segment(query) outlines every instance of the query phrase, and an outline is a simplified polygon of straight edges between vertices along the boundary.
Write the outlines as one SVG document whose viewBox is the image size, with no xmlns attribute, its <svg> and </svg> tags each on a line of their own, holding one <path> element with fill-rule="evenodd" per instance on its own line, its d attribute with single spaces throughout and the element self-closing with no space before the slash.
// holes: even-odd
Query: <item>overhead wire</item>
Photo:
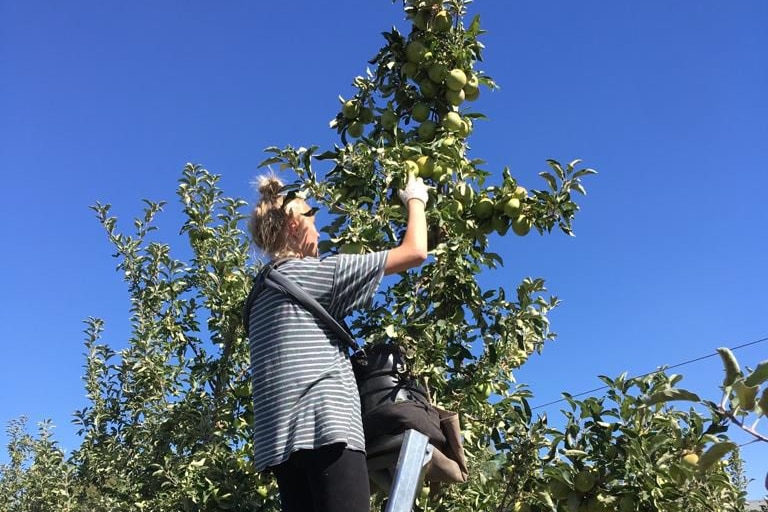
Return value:
<svg viewBox="0 0 768 512">
<path fill-rule="evenodd" d="M 641 378 L 658 373 L 683 366 L 706 359 L 717 356 L 717 352 L 692 359 L 670 366 L 662 366 L 656 370 L 639 375 L 631 378 Z M 768 341 L 768 336 L 767 336 L 760 339 L 738 345 L 730 348 L 731 351 L 733 351 L 767 341 Z M 576 394 L 569 394 L 570 397 L 577 397 L 608 389 L 609 386 L 606 385 Z M 561 402 L 566 401 L 566 398 L 560 398 L 560 399 L 531 407 L 531 410 L 534 410 L 546 407 Z"/>
</svg>

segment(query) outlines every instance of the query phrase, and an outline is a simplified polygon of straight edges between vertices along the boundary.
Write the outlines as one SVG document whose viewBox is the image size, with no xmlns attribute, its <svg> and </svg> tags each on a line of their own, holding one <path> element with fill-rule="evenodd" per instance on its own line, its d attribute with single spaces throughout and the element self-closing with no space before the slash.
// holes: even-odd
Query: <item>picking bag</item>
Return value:
<svg viewBox="0 0 768 512">
<path fill-rule="evenodd" d="M 430 482 L 451 483 L 465 483 L 468 476 L 467 464 L 464 452 L 458 413 L 442 409 L 432 405 L 426 390 L 408 371 L 403 351 L 397 344 L 381 343 L 366 346 L 352 357 L 352 362 L 361 399 L 362 420 L 365 433 L 367 450 L 371 453 L 377 453 L 380 444 L 391 444 L 392 437 L 402 434 L 409 429 L 415 429 L 428 437 L 434 449 L 432 459 L 427 468 L 425 480 Z M 395 442 L 394 448 L 400 449 Z"/>
</svg>

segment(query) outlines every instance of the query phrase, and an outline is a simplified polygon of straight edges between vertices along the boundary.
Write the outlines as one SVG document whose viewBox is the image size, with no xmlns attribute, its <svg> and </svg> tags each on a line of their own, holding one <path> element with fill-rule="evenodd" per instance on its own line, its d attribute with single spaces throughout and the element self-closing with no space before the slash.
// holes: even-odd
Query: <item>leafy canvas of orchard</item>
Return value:
<svg viewBox="0 0 768 512">
<path fill-rule="evenodd" d="M 531 413 L 529 388 L 514 381 L 514 372 L 555 337 L 547 317 L 559 300 L 548 294 L 543 279 L 530 277 L 513 287 L 480 288 L 477 275 L 503 265 L 503 255 L 492 252 L 496 238 L 571 233 L 586 178 L 595 172 L 574 161 L 543 160 L 542 182 L 521 184 L 508 169 L 491 173 L 470 147 L 473 124 L 484 119 L 472 102 L 497 84 L 481 69 L 483 44 L 479 17 L 467 19 L 467 0 L 408 0 L 404 6 L 407 31 L 391 30 L 369 64 L 371 72 L 353 80 L 354 97 L 340 99 L 339 114 L 330 122 L 340 141 L 333 149 L 270 147 L 264 165 L 280 171 L 292 191 L 325 208 L 328 220 L 322 252 L 357 252 L 394 247 L 404 229 L 405 213 L 395 194 L 409 172 L 418 174 L 432 187 L 429 206 L 430 257 L 424 266 L 387 281 L 373 308 L 353 319 L 354 333 L 370 342 L 393 339 L 406 346 L 412 367 L 426 381 L 436 405 L 459 412 L 471 476 L 467 484 L 424 489 L 416 501 L 415 511 L 587 511 L 745 511 L 745 481 L 737 446 L 726 435 L 736 426 L 765 441 L 752 420 L 768 412 L 768 362 L 743 370 L 727 348 L 720 351 L 726 371 L 721 404 L 710 403 L 677 386 L 682 377 L 661 371 L 640 378 L 604 377 L 605 394 L 580 400 L 566 393 L 561 417 L 554 421 Z M 129 340 L 108 340 L 101 319 L 89 318 L 85 324 L 86 362 L 84 380 L 88 404 L 73 414 L 83 443 L 73 452 L 64 455 L 45 422 L 32 432 L 23 418 L 9 422 L 9 463 L 0 466 L 0 511 L 279 511 L 278 491 L 270 476 L 255 473 L 252 466 L 251 397 L 247 343 L 241 327 L 241 308 L 258 265 L 245 232 L 246 201 L 226 196 L 213 173 L 190 163 L 184 169 L 176 193 L 185 214 L 180 236 L 156 232 L 154 223 L 165 203 L 145 201 L 144 212 L 125 233 L 104 203 L 92 207 L 112 246 L 131 300 Z M 381 509 L 381 496 L 374 496 L 372 511 Z"/>
</svg>

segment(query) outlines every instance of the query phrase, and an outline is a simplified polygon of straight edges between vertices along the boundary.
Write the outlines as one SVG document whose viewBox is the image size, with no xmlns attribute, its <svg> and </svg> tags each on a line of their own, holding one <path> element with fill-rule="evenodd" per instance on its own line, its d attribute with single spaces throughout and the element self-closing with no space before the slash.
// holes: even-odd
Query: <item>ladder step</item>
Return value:
<svg viewBox="0 0 768 512">
<path fill-rule="evenodd" d="M 428 437 L 415 430 L 410 429 L 405 432 L 404 439 L 401 447 L 385 512 L 411 512 L 417 494 L 421 488 L 426 467 L 432 457 L 433 448 L 429 443 Z"/>
</svg>

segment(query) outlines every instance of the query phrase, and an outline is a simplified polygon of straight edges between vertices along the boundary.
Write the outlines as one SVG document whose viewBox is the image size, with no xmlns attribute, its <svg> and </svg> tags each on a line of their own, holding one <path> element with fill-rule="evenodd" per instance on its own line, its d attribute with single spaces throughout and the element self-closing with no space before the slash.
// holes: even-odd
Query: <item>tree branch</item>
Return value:
<svg viewBox="0 0 768 512">
<path fill-rule="evenodd" d="M 758 432 L 752 428 L 746 425 L 740 420 L 737 417 L 732 410 L 725 410 L 724 408 L 720 408 L 720 412 L 727 417 L 736 425 L 746 432 L 753 436 L 758 440 L 765 442 L 768 442 L 768 437 Z"/>
</svg>

